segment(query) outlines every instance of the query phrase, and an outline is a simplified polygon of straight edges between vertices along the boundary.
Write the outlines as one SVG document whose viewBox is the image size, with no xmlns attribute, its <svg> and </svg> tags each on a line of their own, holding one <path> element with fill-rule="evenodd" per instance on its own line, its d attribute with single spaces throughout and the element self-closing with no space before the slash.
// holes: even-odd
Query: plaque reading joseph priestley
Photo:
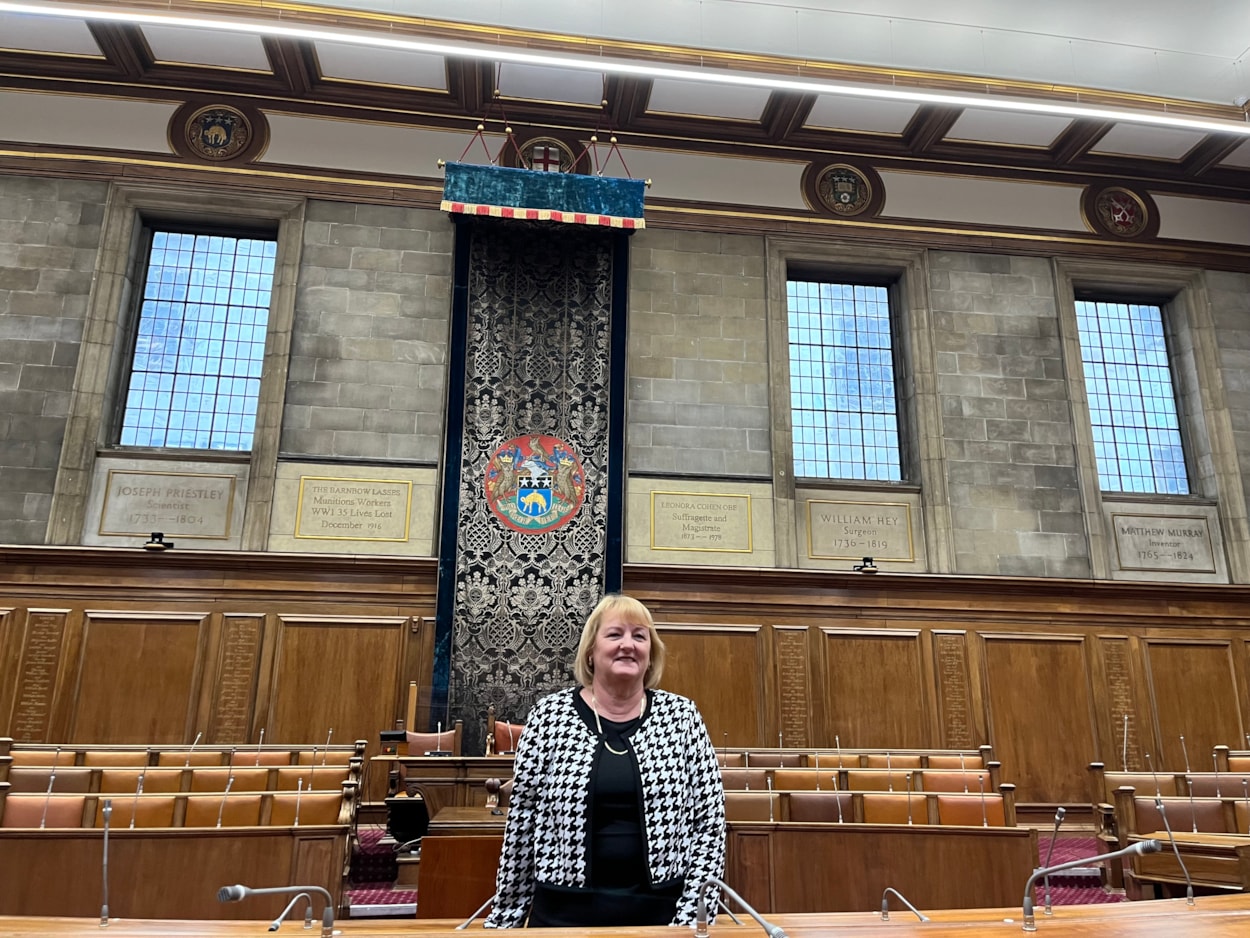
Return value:
<svg viewBox="0 0 1250 938">
<path fill-rule="evenodd" d="M 109 470 L 99 535 L 120 536 L 146 536 L 155 530 L 171 538 L 225 539 L 229 537 L 236 479 L 231 475 Z"/>
<path fill-rule="evenodd" d="M 1211 538 L 1207 518 L 1201 517 L 1112 514 L 1112 522 L 1116 546 L 1121 569 L 1128 570 L 1197 573 L 1214 573 L 1216 569 Z"/>
<path fill-rule="evenodd" d="M 749 495 L 727 495 L 695 493 L 651 492 L 652 536 L 651 549 L 748 553 L 752 551 L 751 508 Z"/>
<path fill-rule="evenodd" d="M 906 503 L 884 503 L 808 500 L 809 557 L 813 559 L 857 559 L 870 556 L 877 560 L 909 562 L 914 559 L 909 507 Z"/>
<path fill-rule="evenodd" d="M 407 481 L 332 478 L 302 476 L 300 482 L 295 538 L 383 541 L 408 541 L 412 483 Z"/>
</svg>

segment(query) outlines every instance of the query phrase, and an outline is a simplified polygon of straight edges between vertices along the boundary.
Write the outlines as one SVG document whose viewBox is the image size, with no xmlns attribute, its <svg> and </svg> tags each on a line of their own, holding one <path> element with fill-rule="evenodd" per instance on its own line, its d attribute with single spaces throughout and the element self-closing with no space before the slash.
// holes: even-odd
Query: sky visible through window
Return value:
<svg viewBox="0 0 1250 938">
<path fill-rule="evenodd" d="M 884 481 L 901 481 L 901 465 L 888 290 L 879 286 L 790 280 L 787 285 L 794 462 L 794 472 L 798 477 Z"/>
<path fill-rule="evenodd" d="M 153 234 L 120 440 L 122 445 L 248 451 L 252 446 L 276 254 L 276 241 L 158 231 Z"/>
<path fill-rule="evenodd" d="M 1091 423 L 1101 488 L 1105 491 L 1164 494 L 1190 494 L 1174 388 L 1159 305 L 1109 302 L 1077 301 L 1076 308 Z"/>
</svg>

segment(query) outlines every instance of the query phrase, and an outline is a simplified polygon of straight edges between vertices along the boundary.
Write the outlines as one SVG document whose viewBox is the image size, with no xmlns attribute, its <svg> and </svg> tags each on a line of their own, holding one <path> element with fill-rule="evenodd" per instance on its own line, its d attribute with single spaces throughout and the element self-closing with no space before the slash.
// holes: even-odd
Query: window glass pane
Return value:
<svg viewBox="0 0 1250 938">
<path fill-rule="evenodd" d="M 794 438 L 794 472 L 799 477 L 889 481 L 902 480 L 888 290 L 881 286 L 792 280 L 787 283 L 790 349 L 792 424 L 806 429 Z"/>
<path fill-rule="evenodd" d="M 1082 356 L 1100 485 L 1104 491 L 1143 493 L 1190 494 L 1180 433 L 1177 406 L 1159 306 L 1095 301 L 1078 301 L 1076 306 Z"/>
<path fill-rule="evenodd" d="M 254 420 L 242 416 L 255 415 L 276 254 L 275 240 L 154 231 L 142 296 L 132 369 L 120 436 L 122 445 L 237 450 L 251 449 Z"/>
</svg>

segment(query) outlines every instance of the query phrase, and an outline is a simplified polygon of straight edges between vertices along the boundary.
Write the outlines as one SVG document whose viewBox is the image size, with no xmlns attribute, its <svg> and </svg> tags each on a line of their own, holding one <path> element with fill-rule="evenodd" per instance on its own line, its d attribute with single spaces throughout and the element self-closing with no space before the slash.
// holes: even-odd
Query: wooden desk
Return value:
<svg viewBox="0 0 1250 938">
<path fill-rule="evenodd" d="M 1250 835 L 1173 831 L 1176 845 L 1194 886 L 1199 888 L 1245 891 L 1250 890 Z M 1183 895 L 1186 879 L 1164 831 L 1132 836 L 1131 841 L 1158 839 L 1163 845 L 1161 852 L 1131 857 L 1131 877 L 1139 885 L 1158 886 L 1164 895 Z"/>
<path fill-rule="evenodd" d="M 1024 884 L 1034 868 L 1037 855 L 1037 830 L 1025 828 L 807 823 L 731 822 L 728 826 L 726 882 L 762 913 L 824 912 L 879 908 L 884 888 L 895 887 L 920 909 L 973 908 L 986 904 L 1007 905 L 1022 898 Z"/>
<path fill-rule="evenodd" d="M 1250 894 L 1201 898 L 1196 908 L 1188 909 L 1182 900 L 1055 908 L 1053 917 L 1038 916 L 1038 938 L 1085 938 L 1094 933 L 1106 938 L 1240 938 L 1250 932 Z M 912 938 L 1023 938 L 1020 906 L 1001 908 L 937 911 L 926 924 L 892 911 L 889 923 L 882 923 L 878 912 L 813 915 L 781 915 L 768 918 L 793 938 L 881 938 L 882 934 Z M 113 919 L 107 933 L 114 938 L 254 938 L 265 933 L 267 921 L 130 921 Z M 420 921 L 368 920 L 335 922 L 335 929 L 346 938 L 454 938 L 456 919 Z M 0 938 L 100 938 L 99 917 L 76 919 L 48 918 L 0 918 Z M 644 928 L 607 928 L 592 930 L 600 938 L 675 938 L 673 929 L 666 927 Z M 742 926 L 735 926 L 723 916 L 711 929 L 712 938 L 760 938 L 761 928 L 744 915 Z M 567 930 L 536 929 L 532 935 L 567 938 Z M 317 934 L 288 923 L 278 933 Z M 468 930 L 482 932 L 480 918 Z"/>
<path fill-rule="evenodd" d="M 484 785 L 487 779 L 494 778 L 506 780 L 512 777 L 513 757 L 496 756 L 492 757 L 416 757 L 400 755 L 395 757 L 395 765 L 401 776 L 403 785 L 409 794 L 418 793 L 423 796 L 432 819 L 445 807 L 485 806 L 487 795 Z"/>
<path fill-rule="evenodd" d="M 427 836 L 476 835 L 502 835 L 508 813 L 506 808 L 498 809 L 503 813 L 493 816 L 490 809 L 484 806 L 454 807 L 443 808 L 431 820 Z"/>
</svg>

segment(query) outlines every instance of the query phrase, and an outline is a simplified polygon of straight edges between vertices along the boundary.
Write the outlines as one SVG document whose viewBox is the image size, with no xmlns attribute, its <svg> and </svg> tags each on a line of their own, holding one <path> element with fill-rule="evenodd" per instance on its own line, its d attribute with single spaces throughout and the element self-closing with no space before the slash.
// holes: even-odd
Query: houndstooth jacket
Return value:
<svg viewBox="0 0 1250 938">
<path fill-rule="evenodd" d="M 573 698 L 580 688 L 571 688 L 546 696 L 533 707 L 519 740 L 509 812 L 497 878 L 497 894 L 485 927 L 504 928 L 524 925 L 536 881 L 563 886 L 585 886 L 588 874 L 590 776 L 601 748 L 600 740 L 576 711 Z M 698 710 L 688 698 L 662 691 L 651 691 L 643 720 L 628 741 L 635 755 L 643 792 L 645 848 L 653 884 L 684 876 L 685 886 L 672 924 L 694 924 L 698 887 L 711 876 L 722 877 L 725 851 L 724 791 L 714 749 Z"/>
</svg>

